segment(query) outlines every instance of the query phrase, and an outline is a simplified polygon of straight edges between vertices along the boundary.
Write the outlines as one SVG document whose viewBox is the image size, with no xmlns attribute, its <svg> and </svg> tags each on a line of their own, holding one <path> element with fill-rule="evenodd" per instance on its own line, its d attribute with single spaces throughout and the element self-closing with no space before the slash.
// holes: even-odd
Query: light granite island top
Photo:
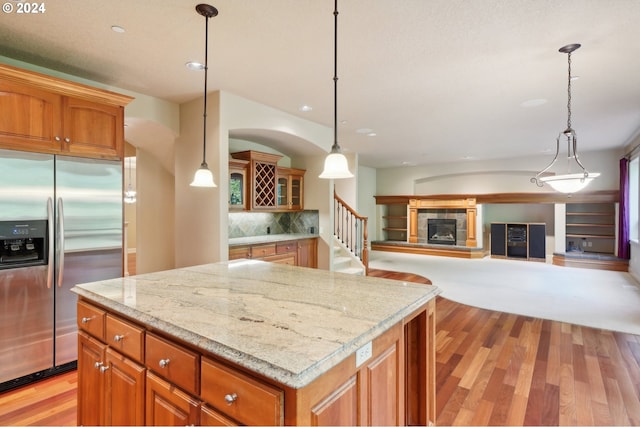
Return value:
<svg viewBox="0 0 640 427">
<path fill-rule="evenodd" d="M 78 294 L 78 425 L 432 425 L 435 421 L 435 297 L 441 292 L 436 286 L 345 274 L 254 260 L 235 260 L 77 285 L 72 290 Z"/>
<path fill-rule="evenodd" d="M 302 388 L 440 293 L 438 287 L 392 280 L 342 274 L 257 261 L 243 260 L 202 265 L 78 285 L 71 289 L 79 296 L 230 361 L 293 388 Z"/>
</svg>

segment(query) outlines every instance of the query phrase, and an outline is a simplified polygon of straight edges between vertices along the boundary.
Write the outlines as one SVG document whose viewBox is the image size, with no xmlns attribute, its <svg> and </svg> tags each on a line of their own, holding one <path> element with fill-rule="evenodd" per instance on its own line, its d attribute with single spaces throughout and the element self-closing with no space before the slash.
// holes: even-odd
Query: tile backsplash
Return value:
<svg viewBox="0 0 640 427">
<path fill-rule="evenodd" d="M 307 210 L 300 212 L 229 212 L 228 230 L 229 238 L 233 238 L 257 236 L 271 234 L 287 234 L 310 233 L 317 234 L 319 229 L 319 211 L 315 210 Z"/>
</svg>

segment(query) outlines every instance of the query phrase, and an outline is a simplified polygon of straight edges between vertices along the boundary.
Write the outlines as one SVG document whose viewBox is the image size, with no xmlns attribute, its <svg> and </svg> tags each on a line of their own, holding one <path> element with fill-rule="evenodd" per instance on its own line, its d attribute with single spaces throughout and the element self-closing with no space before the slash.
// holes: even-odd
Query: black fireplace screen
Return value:
<svg viewBox="0 0 640 427">
<path fill-rule="evenodd" d="M 456 245 L 456 227 L 457 219 L 428 219 L 428 243 L 433 244 L 439 244 Z"/>
</svg>

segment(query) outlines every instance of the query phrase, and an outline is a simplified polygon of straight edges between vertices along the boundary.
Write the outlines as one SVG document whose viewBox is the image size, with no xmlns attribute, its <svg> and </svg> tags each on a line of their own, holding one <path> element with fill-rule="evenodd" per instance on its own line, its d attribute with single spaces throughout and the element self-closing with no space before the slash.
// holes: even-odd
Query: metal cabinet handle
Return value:
<svg viewBox="0 0 640 427">
<path fill-rule="evenodd" d="M 91 320 L 93 319 L 90 317 L 82 317 L 81 322 L 82 324 L 86 324 L 87 323 Z"/>
<path fill-rule="evenodd" d="M 97 370 L 98 369 L 103 365 L 103 362 L 95 362 L 94 366 Z"/>
<path fill-rule="evenodd" d="M 101 366 L 100 368 L 100 372 L 103 373 L 109 369 L 109 367 L 107 366 Z"/>
<path fill-rule="evenodd" d="M 70 138 L 66 137 L 68 138 L 65 138 L 65 142 L 69 143 L 70 142 Z"/>
<path fill-rule="evenodd" d="M 124 335 L 115 335 L 113 339 L 116 342 L 120 342 L 124 339 Z"/>
<path fill-rule="evenodd" d="M 61 139 L 59 136 L 56 136 L 54 137 L 55 141 L 59 142 Z"/>
<path fill-rule="evenodd" d="M 229 405 L 233 404 L 237 399 L 238 397 L 236 393 L 231 393 L 233 394 L 227 394 L 224 396 L 225 402 Z"/>
<path fill-rule="evenodd" d="M 161 368 L 165 368 L 169 365 L 170 361 L 170 359 L 166 358 L 168 359 L 162 359 L 159 361 L 159 365 Z"/>
</svg>

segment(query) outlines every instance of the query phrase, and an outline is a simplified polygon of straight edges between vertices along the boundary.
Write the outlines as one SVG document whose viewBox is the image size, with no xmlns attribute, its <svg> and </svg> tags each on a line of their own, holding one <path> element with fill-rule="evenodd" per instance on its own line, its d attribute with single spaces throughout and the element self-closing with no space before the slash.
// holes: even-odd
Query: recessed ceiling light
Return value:
<svg viewBox="0 0 640 427">
<path fill-rule="evenodd" d="M 532 99 L 525 101 L 521 103 L 521 106 L 526 108 L 540 106 L 545 104 L 548 102 L 547 99 L 539 98 L 537 99 Z"/>
<path fill-rule="evenodd" d="M 126 30 L 122 27 L 117 25 L 112 25 L 111 27 L 112 31 L 116 32 L 117 33 L 124 33 L 125 31 Z"/>
<path fill-rule="evenodd" d="M 416 163 L 407 161 L 403 161 L 401 164 L 404 166 L 416 166 Z"/>
<path fill-rule="evenodd" d="M 369 134 L 373 132 L 373 129 L 367 128 L 361 128 L 356 130 L 356 133 L 363 134 Z"/>
<path fill-rule="evenodd" d="M 571 76 L 570 81 L 575 81 L 580 79 L 580 76 Z"/>
<path fill-rule="evenodd" d="M 348 121 L 346 120 L 341 120 L 340 123 L 344 125 L 348 123 Z"/>
<path fill-rule="evenodd" d="M 472 160 L 473 158 L 473 156 L 465 155 L 467 156 L 464 156 L 460 159 L 465 160 Z"/>
<path fill-rule="evenodd" d="M 191 70 L 196 70 L 196 71 L 205 69 L 204 68 L 204 64 L 201 63 L 196 61 L 190 61 L 185 64 L 186 67 Z"/>
<path fill-rule="evenodd" d="M 370 137 L 375 137 L 377 134 L 374 132 L 370 132 L 366 135 Z"/>
<path fill-rule="evenodd" d="M 314 109 L 310 106 L 305 104 L 305 105 L 300 106 L 299 109 L 302 112 L 309 112 L 313 110 Z"/>
</svg>

